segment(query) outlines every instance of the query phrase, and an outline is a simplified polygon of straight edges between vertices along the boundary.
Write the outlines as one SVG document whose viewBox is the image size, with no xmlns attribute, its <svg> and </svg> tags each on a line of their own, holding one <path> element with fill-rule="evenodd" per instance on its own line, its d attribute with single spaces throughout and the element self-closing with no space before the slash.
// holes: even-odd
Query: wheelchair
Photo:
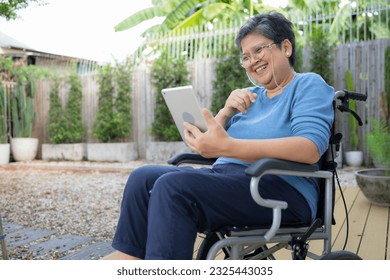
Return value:
<svg viewBox="0 0 390 280">
<path fill-rule="evenodd" d="M 250 188 L 251 194 L 255 202 L 264 207 L 273 208 L 273 220 L 271 225 L 259 228 L 227 226 L 216 231 L 202 233 L 204 236 L 195 259 L 215 259 L 222 253 L 223 259 L 238 260 L 273 260 L 277 251 L 284 249 L 291 251 L 293 260 L 304 260 L 308 258 L 316 260 L 362 260 L 359 256 L 351 252 L 342 250 L 331 252 L 332 233 L 331 229 L 335 222 L 333 214 L 335 197 L 337 170 L 336 156 L 339 152 L 342 135 L 335 132 L 335 124 L 333 123 L 329 145 L 327 152 L 321 157 L 320 164 L 306 164 L 277 159 L 267 158 L 261 159 L 255 162 L 246 169 L 245 173 L 251 177 Z M 282 210 L 288 207 L 287 202 L 262 198 L 258 191 L 258 183 L 265 174 L 300 176 L 319 178 L 320 184 L 320 194 L 316 218 L 311 224 L 281 225 Z M 363 125 L 360 117 L 353 111 L 349 109 L 349 100 L 366 101 L 366 95 L 345 90 L 335 92 L 333 104 L 334 108 L 342 112 L 349 112 L 354 116 L 360 125 Z M 185 153 L 176 155 L 167 161 L 172 165 L 191 164 L 210 165 L 217 159 L 208 159 L 194 153 Z M 322 241 L 322 255 L 309 251 L 309 243 L 312 239 Z"/>
</svg>

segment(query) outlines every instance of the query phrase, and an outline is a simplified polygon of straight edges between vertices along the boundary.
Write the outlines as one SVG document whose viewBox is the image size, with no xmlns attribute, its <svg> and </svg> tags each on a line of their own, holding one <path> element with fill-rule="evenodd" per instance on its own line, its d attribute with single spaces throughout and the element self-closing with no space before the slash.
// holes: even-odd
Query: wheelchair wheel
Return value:
<svg viewBox="0 0 390 280">
<path fill-rule="evenodd" d="M 205 260 L 210 249 L 216 242 L 220 240 L 220 239 L 216 233 L 217 232 L 209 232 L 211 233 L 207 233 L 204 239 L 199 247 L 196 259 L 199 260 Z M 223 254 L 224 254 L 223 259 L 224 259 L 228 258 L 228 254 L 224 249 Z"/>
<path fill-rule="evenodd" d="M 319 260 L 362 260 L 362 258 L 355 254 L 351 252 L 347 251 L 337 251 L 321 256 Z"/>
<path fill-rule="evenodd" d="M 199 247 L 196 259 L 199 260 L 205 260 L 210 249 L 214 244 L 220 240 L 216 232 L 209 232 L 211 233 L 207 233 L 204 239 Z M 265 245 L 262 247 L 258 248 L 251 253 L 248 254 L 243 257 L 243 259 L 250 259 L 250 258 L 259 254 L 268 249 Z M 222 249 L 220 254 L 222 254 L 222 259 L 227 259 L 230 257 L 229 253 L 226 249 Z M 272 254 L 267 257 L 262 260 L 271 259 L 275 259 Z"/>
</svg>

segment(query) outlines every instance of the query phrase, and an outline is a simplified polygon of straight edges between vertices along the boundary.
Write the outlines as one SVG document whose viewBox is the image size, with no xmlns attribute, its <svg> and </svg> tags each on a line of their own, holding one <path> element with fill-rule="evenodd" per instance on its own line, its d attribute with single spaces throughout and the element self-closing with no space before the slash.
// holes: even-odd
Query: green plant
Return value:
<svg viewBox="0 0 390 280">
<path fill-rule="evenodd" d="M 390 127 L 385 120 L 382 121 L 372 120 L 372 127 L 371 131 L 367 133 L 366 137 L 366 141 L 369 152 L 374 161 L 375 165 L 377 165 L 389 168 L 390 166 Z"/>
<path fill-rule="evenodd" d="M 97 138 L 104 142 L 108 142 L 116 136 L 116 128 L 113 122 L 114 120 L 113 97 L 114 91 L 114 87 L 112 82 L 113 78 L 113 70 L 111 66 L 107 64 L 101 68 L 98 74 L 99 91 L 98 108 L 92 131 L 92 135 Z"/>
<path fill-rule="evenodd" d="M 17 12 L 22 9 L 24 9 L 28 7 L 31 3 L 35 2 L 40 5 L 44 5 L 46 3 L 41 0 L 14 0 L 10 1 L 1 1 L 0 4 L 0 17 L 4 17 L 7 20 L 16 19 L 18 16 Z"/>
<path fill-rule="evenodd" d="M 7 98 L 7 94 L 6 87 L 0 84 L 0 144 L 3 144 L 8 143 L 8 139 L 7 134 L 8 130 L 7 121 L 7 101 L 6 103 Z"/>
<path fill-rule="evenodd" d="M 390 47 L 387 47 L 385 54 L 385 72 L 384 70 L 385 74 L 384 80 L 385 84 L 385 95 L 387 103 L 387 105 L 385 109 L 387 114 L 387 120 L 389 124 L 390 122 Z"/>
<path fill-rule="evenodd" d="M 237 48 L 233 47 L 231 49 L 227 50 L 225 54 L 221 56 L 222 58 L 217 61 L 215 70 L 216 74 L 216 79 L 213 83 L 213 88 L 214 90 L 211 103 L 211 110 L 213 114 L 217 114 L 220 109 L 224 107 L 225 102 L 232 90 L 237 88 L 241 88 L 250 86 L 250 84 L 243 68 L 239 66 L 239 58 L 240 54 Z"/>
<path fill-rule="evenodd" d="M 59 95 L 59 83 L 58 79 L 55 79 L 52 86 L 50 94 L 50 101 L 48 125 L 49 142 L 55 144 L 64 143 L 66 140 L 67 129 L 66 126 L 66 119 L 62 107 L 62 103 L 61 99 Z"/>
<path fill-rule="evenodd" d="M 348 123 L 350 131 L 350 149 L 354 151 L 358 149 L 358 128 L 356 119 L 350 114 L 348 117 Z M 347 70 L 345 74 L 346 82 L 346 89 L 350 91 L 353 91 L 354 89 L 352 73 L 348 70 Z M 354 100 L 349 100 L 349 108 L 354 111 L 356 112 L 356 101 Z"/>
<path fill-rule="evenodd" d="M 117 88 L 117 98 L 115 99 L 114 114 L 115 124 L 117 133 L 116 137 L 125 139 L 130 137 L 132 130 L 131 100 L 131 70 L 129 64 L 121 64 L 121 65 L 117 63 L 114 72 L 114 78 Z"/>
<path fill-rule="evenodd" d="M 125 141 L 130 138 L 132 117 L 131 116 L 131 73 L 129 65 L 121 64 L 123 65 L 117 63 L 114 68 L 110 65 L 106 65 L 101 68 L 98 74 L 99 91 L 98 110 L 92 131 L 93 136 L 104 142 L 107 142 L 117 140 Z M 117 93 L 115 98 L 115 92 Z"/>
<path fill-rule="evenodd" d="M 9 129 L 13 137 L 32 137 L 32 128 L 35 117 L 34 99 L 35 89 L 34 81 L 38 78 L 43 78 L 50 75 L 48 71 L 32 66 L 26 66 L 14 63 L 11 57 L 0 56 L 0 80 L 5 81 L 11 85 L 11 87 L 7 89 L 12 94 L 9 94 L 10 98 L 8 108 L 8 113 L 11 117 L 11 127 Z"/>
<path fill-rule="evenodd" d="M 63 140 L 67 143 L 76 143 L 84 141 L 84 135 L 85 129 L 82 122 L 82 89 L 81 82 L 79 77 L 76 73 L 72 73 L 69 77 L 70 89 L 68 97 L 68 101 L 65 108 L 66 126 L 66 136 Z"/>
<path fill-rule="evenodd" d="M 164 141 L 180 141 L 180 134 L 174 122 L 162 96 L 161 91 L 163 88 L 186 85 L 189 84 L 189 73 L 184 59 L 179 59 L 167 58 L 167 56 L 164 52 L 159 58 L 155 60 L 152 69 L 152 83 L 156 90 L 156 102 L 154 120 L 151 129 L 152 135 L 156 137 L 157 140 Z"/>
<path fill-rule="evenodd" d="M 322 28 L 318 28 L 313 30 L 313 32 L 310 38 L 311 52 L 310 64 L 311 66 L 310 71 L 314 72 L 322 76 L 325 81 L 329 84 L 332 84 L 332 78 L 331 63 L 333 59 L 330 55 L 332 53 L 331 49 L 332 47 L 329 38 L 329 34 L 323 33 Z"/>
<path fill-rule="evenodd" d="M 13 89 L 11 100 L 12 131 L 13 137 L 32 137 L 32 128 L 35 116 L 34 99 L 34 95 L 35 89 L 33 80 L 30 80 L 25 83 L 18 83 Z"/>
</svg>

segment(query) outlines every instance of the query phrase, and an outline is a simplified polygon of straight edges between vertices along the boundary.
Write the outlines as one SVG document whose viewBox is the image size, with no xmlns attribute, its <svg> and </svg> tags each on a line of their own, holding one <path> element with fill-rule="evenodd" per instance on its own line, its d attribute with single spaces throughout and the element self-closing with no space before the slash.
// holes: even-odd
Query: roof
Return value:
<svg viewBox="0 0 390 280">
<path fill-rule="evenodd" d="M 23 43 L 15 39 L 0 31 L 0 47 L 3 48 L 21 49 L 26 50 L 34 50 L 34 49 Z"/>
</svg>

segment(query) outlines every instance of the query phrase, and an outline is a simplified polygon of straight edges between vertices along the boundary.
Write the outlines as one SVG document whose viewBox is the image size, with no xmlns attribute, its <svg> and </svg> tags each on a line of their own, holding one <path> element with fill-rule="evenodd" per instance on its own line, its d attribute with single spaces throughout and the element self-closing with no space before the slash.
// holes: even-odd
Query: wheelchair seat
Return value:
<svg viewBox="0 0 390 280">
<path fill-rule="evenodd" d="M 198 250 L 197 259 L 215 259 L 221 251 L 224 255 L 224 259 L 275 259 L 274 253 L 282 249 L 288 249 L 292 251 L 292 259 L 304 260 L 308 257 L 315 259 L 339 259 L 356 260 L 361 259 L 358 255 L 347 251 L 331 251 L 331 228 L 335 221 L 333 216 L 335 195 L 335 178 L 337 165 L 334 160 L 339 150 L 342 135 L 335 132 L 335 125 L 333 124 L 327 152 L 322 157 L 318 164 L 307 164 L 278 159 L 266 158 L 258 160 L 249 166 L 245 171 L 247 175 L 251 176 L 250 188 L 253 199 L 260 205 L 273 209 L 273 220 L 271 225 L 259 227 L 236 227 L 232 225 L 213 231 L 204 233 L 204 238 Z M 258 189 L 258 184 L 264 174 L 299 176 L 319 178 L 320 195 L 318 202 L 318 210 L 315 220 L 310 224 L 299 223 L 295 224 L 281 224 L 282 210 L 287 208 L 287 202 L 261 198 Z M 342 90 L 335 93 L 334 106 L 342 112 L 351 112 L 361 125 L 360 117 L 348 108 L 349 99 L 364 101 L 367 97 L 362 94 Z M 216 159 L 208 159 L 193 153 L 184 153 L 172 157 L 167 163 L 177 165 L 185 163 L 208 165 L 214 163 Z M 317 254 L 309 251 L 309 240 L 323 240 L 322 254 Z M 337 101 L 341 101 L 341 105 L 337 106 Z"/>
</svg>

